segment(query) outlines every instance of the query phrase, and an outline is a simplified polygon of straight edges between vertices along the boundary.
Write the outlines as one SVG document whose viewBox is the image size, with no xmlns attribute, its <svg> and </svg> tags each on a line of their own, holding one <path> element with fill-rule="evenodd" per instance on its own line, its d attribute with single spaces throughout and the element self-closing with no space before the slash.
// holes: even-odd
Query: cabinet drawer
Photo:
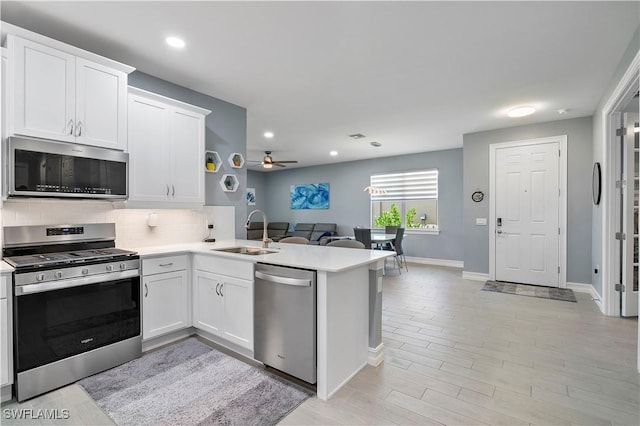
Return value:
<svg viewBox="0 0 640 426">
<path fill-rule="evenodd" d="M 4 299 L 8 297 L 11 293 L 9 289 L 9 287 L 11 284 L 11 274 L 2 274 L 0 277 L 0 299 Z"/>
<path fill-rule="evenodd" d="M 178 255 L 174 256 L 167 256 L 145 259 L 142 260 L 142 273 L 144 276 L 167 272 L 178 271 L 187 269 L 187 255 Z"/>
<path fill-rule="evenodd" d="M 247 280 L 253 282 L 253 274 L 254 268 L 252 262 L 232 259 L 220 256 L 210 255 L 194 255 L 194 269 L 204 271 L 220 274 Z"/>
</svg>

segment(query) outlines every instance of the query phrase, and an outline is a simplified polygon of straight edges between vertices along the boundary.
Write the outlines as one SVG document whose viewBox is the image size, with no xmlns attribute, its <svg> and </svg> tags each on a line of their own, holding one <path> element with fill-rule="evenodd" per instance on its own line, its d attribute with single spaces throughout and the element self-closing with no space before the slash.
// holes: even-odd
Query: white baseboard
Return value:
<svg viewBox="0 0 640 426">
<path fill-rule="evenodd" d="M 490 279 L 489 274 L 485 273 L 472 272 L 468 271 L 463 271 L 462 274 L 462 278 L 464 279 L 478 281 L 486 281 Z"/>
<path fill-rule="evenodd" d="M 369 347 L 368 352 L 369 350 L 368 364 L 377 367 L 384 359 L 384 344 L 380 343 L 376 348 Z"/>
<path fill-rule="evenodd" d="M 406 256 L 406 261 L 409 263 L 421 264 L 439 266 L 451 267 L 458 268 L 462 269 L 464 265 L 463 261 L 443 259 L 430 258 L 416 257 L 410 257 Z"/>
<path fill-rule="evenodd" d="M 589 294 L 600 310 L 604 315 L 604 307 L 601 296 L 598 293 L 595 288 L 592 284 L 581 283 L 567 282 L 567 288 L 568 288 L 576 292 L 585 293 Z"/>
<path fill-rule="evenodd" d="M 11 400 L 13 398 L 12 391 L 12 385 L 10 384 L 1 387 L 1 401 L 4 402 Z"/>
</svg>

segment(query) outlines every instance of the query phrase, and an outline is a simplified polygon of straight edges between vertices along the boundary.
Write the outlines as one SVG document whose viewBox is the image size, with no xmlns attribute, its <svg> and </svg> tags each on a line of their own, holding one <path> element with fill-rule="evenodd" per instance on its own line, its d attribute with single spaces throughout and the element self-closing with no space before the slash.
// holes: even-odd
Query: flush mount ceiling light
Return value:
<svg viewBox="0 0 640 426">
<path fill-rule="evenodd" d="M 263 136 L 268 139 L 270 139 L 274 137 L 274 133 L 270 131 L 265 131 L 267 132 L 264 132 Z"/>
<path fill-rule="evenodd" d="M 182 39 L 181 39 L 177 37 L 171 36 L 166 38 L 166 43 L 170 46 L 176 48 L 184 48 L 186 44 L 185 43 Z"/>
<path fill-rule="evenodd" d="M 567 114 L 569 110 L 565 108 L 561 109 L 560 109 L 557 111 L 559 115 L 563 115 Z"/>
<path fill-rule="evenodd" d="M 370 145 L 374 147 L 381 147 L 382 144 L 381 143 L 376 141 L 372 141 L 371 143 L 370 141 Z"/>
<path fill-rule="evenodd" d="M 330 151 L 330 155 L 333 156 L 337 156 L 338 154 L 338 152 L 336 151 Z"/>
<path fill-rule="evenodd" d="M 512 109 L 507 112 L 507 116 L 514 118 L 527 116 L 533 114 L 536 110 L 534 107 L 530 106 L 521 106 Z"/>
<path fill-rule="evenodd" d="M 365 138 L 365 135 L 364 135 L 360 133 L 356 133 L 356 134 L 349 135 L 350 138 L 354 139 L 358 139 Z"/>
</svg>

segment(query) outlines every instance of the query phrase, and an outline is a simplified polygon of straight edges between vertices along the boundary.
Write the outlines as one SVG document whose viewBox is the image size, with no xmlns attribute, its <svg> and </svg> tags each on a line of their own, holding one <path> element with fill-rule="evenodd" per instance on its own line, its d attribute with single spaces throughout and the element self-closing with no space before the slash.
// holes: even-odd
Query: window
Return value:
<svg viewBox="0 0 640 426">
<path fill-rule="evenodd" d="M 410 229 L 438 230 L 438 169 L 377 175 L 372 175 L 370 180 L 371 188 L 371 220 L 373 228 L 382 228 L 386 226 L 398 225 Z"/>
</svg>

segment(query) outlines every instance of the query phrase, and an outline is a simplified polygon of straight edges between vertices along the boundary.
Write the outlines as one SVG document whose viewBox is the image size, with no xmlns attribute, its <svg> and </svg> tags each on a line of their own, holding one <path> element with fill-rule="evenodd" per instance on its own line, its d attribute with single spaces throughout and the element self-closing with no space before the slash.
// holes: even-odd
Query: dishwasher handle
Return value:
<svg viewBox="0 0 640 426">
<path fill-rule="evenodd" d="M 255 271 L 255 277 L 265 281 L 270 282 L 281 284 L 296 286 L 306 287 L 310 287 L 312 280 L 310 279 L 304 279 L 276 276 L 264 273 L 260 271 Z"/>
</svg>

